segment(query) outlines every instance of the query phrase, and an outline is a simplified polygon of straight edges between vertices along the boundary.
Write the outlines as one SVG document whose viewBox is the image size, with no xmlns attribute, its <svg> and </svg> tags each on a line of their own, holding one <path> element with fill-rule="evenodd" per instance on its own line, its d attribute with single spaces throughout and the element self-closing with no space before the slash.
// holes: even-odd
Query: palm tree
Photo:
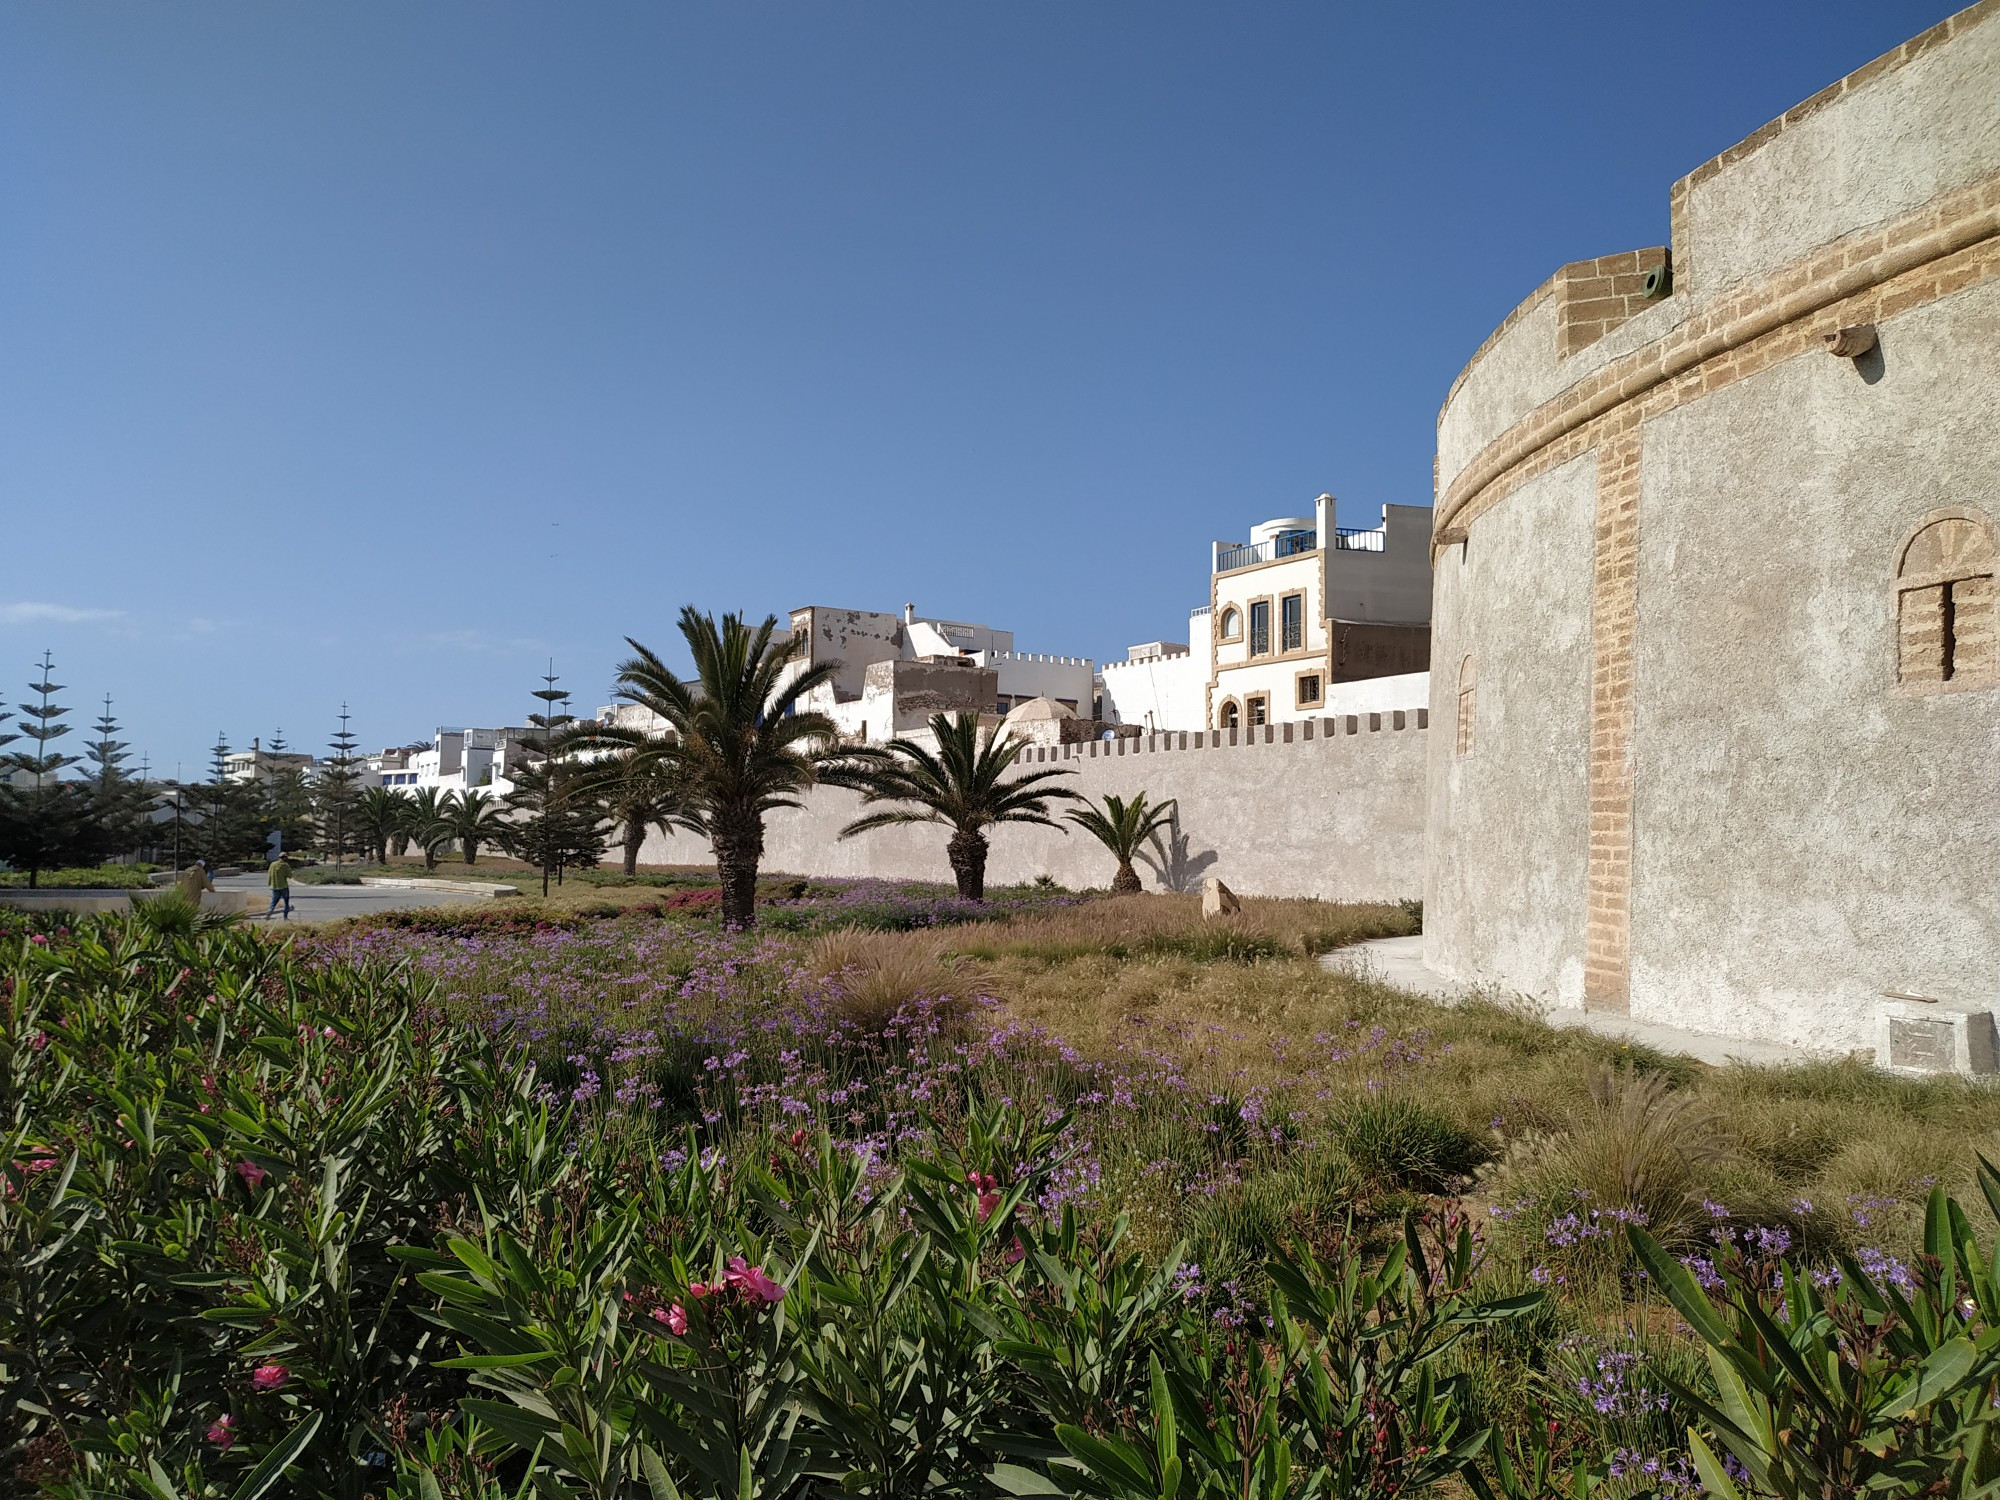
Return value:
<svg viewBox="0 0 2000 1500">
<path fill-rule="evenodd" d="M 387 865 L 391 841 L 406 837 L 405 828 L 411 807 L 411 800 L 399 792 L 386 787 L 369 787 L 363 794 L 352 817 L 375 855 L 376 864 Z"/>
<path fill-rule="evenodd" d="M 1027 745 L 992 728 L 981 734 L 976 713 L 933 714 L 928 727 L 939 743 L 936 754 L 909 740 L 893 739 L 882 750 L 825 779 L 863 791 L 865 804 L 898 803 L 910 805 L 866 814 L 842 829 L 842 839 L 879 827 L 915 823 L 941 823 L 954 829 L 946 848 L 961 899 L 982 900 L 988 845 L 985 829 L 1003 823 L 1035 823 L 1065 831 L 1051 815 L 1050 803 L 1077 795 L 1046 783 L 1072 773 L 1063 767 L 1031 772 L 1002 781 Z"/>
<path fill-rule="evenodd" d="M 680 827 L 699 834 L 702 830 L 677 766 L 629 747 L 593 763 L 583 777 L 586 789 L 597 794 L 605 812 L 618 827 L 623 847 L 623 871 L 628 879 L 636 876 L 638 859 L 648 832 L 656 828 L 665 835 Z"/>
<path fill-rule="evenodd" d="M 474 865 L 481 843 L 496 841 L 505 822 L 504 809 L 500 799 L 483 790 L 470 789 L 454 796 L 447 796 L 442 805 L 442 825 L 449 830 L 449 838 L 459 843 L 465 865 Z"/>
<path fill-rule="evenodd" d="M 763 848 L 764 816 L 775 808 L 799 806 L 798 795 L 849 754 L 838 747 L 836 726 L 825 714 L 798 709 L 799 699 L 832 678 L 833 663 L 787 673 L 803 642 L 774 643 L 775 616 L 752 628 L 737 614 L 725 614 L 720 622 L 686 605 L 678 623 L 695 665 L 693 680 L 682 680 L 648 649 L 627 637 L 636 655 L 619 666 L 619 697 L 649 709 L 670 725 L 671 735 L 654 737 L 637 730 L 605 725 L 584 725 L 570 743 L 582 748 L 631 750 L 635 759 L 671 773 L 685 789 L 690 823 L 711 841 L 722 891 L 722 919 L 727 926 L 753 926 L 755 889 Z"/>
<path fill-rule="evenodd" d="M 450 796 L 436 787 L 423 787 L 409 796 L 410 807 L 404 832 L 422 850 L 426 871 L 434 870 L 440 853 L 449 847 L 457 835 L 449 818 L 452 810 Z"/>
<path fill-rule="evenodd" d="M 1093 805 L 1067 812 L 1068 819 L 1097 838 L 1117 860 L 1117 870 L 1110 889 L 1114 895 L 1139 893 L 1143 888 L 1132 861 L 1138 852 L 1160 829 L 1170 826 L 1178 807 L 1174 800 L 1152 805 L 1143 791 L 1127 802 L 1112 794 L 1104 795 L 1102 811 Z"/>
</svg>

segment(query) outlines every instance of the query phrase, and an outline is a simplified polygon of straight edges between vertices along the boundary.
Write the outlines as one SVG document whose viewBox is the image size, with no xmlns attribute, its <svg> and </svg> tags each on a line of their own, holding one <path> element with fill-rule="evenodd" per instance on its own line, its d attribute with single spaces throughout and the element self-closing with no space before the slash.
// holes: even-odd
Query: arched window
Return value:
<svg viewBox="0 0 2000 1500">
<path fill-rule="evenodd" d="M 1977 510 L 1935 511 L 1921 521 L 1900 552 L 1897 569 L 1897 681 L 1910 687 L 1983 686 L 1996 682 L 1995 595 L 1996 548 L 1992 521 Z"/>
<path fill-rule="evenodd" d="M 1234 699 L 1225 700 L 1219 711 L 1217 724 L 1221 729 L 1234 730 L 1238 728 L 1240 723 L 1240 709 Z"/>
<path fill-rule="evenodd" d="M 1455 753 L 1461 757 L 1470 753 L 1474 744 L 1476 678 L 1473 657 L 1469 654 L 1463 658 L 1458 678 Z"/>
<path fill-rule="evenodd" d="M 1223 640 L 1235 640 L 1241 637 L 1241 615 L 1235 607 L 1227 607 L 1221 612 L 1219 638 Z"/>
</svg>

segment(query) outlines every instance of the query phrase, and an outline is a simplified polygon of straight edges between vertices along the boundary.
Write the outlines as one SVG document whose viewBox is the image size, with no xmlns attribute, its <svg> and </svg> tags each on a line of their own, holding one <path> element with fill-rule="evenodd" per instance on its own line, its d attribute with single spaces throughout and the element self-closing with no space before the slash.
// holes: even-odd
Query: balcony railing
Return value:
<svg viewBox="0 0 2000 1500">
<path fill-rule="evenodd" d="M 1264 542 L 1222 549 L 1216 557 L 1216 572 L 1222 572 L 1269 562 L 1314 551 L 1319 547 L 1318 533 L 1313 530 L 1286 531 Z M 1338 528 L 1332 533 L 1331 546 L 1333 550 L 1381 552 L 1385 550 L 1385 535 L 1382 529 Z"/>
<path fill-rule="evenodd" d="M 1276 537 L 1258 543 L 1223 549 L 1217 556 L 1217 571 L 1226 571 L 1314 551 L 1317 546 L 1317 532 L 1310 530 L 1296 530 L 1279 533 Z"/>
</svg>

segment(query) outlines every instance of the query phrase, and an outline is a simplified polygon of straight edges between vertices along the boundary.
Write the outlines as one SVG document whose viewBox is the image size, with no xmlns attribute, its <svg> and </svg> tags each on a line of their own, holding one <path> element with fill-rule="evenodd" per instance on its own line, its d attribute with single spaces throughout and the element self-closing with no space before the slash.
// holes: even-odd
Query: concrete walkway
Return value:
<svg viewBox="0 0 2000 1500">
<path fill-rule="evenodd" d="M 394 910 L 450 905 L 486 905 L 492 899 L 490 893 L 392 887 L 294 884 L 291 889 L 294 924 L 327 922 Z M 244 891 L 257 900 L 250 917 L 261 924 L 268 899 L 267 876 L 261 872 L 239 876 L 222 876 L 215 879 L 217 891 Z M 282 918 L 271 918 L 273 925 L 284 925 Z"/>
<path fill-rule="evenodd" d="M 1686 1056 L 1714 1065 L 1731 1063 L 1777 1064 L 1810 1061 L 1813 1054 L 1779 1044 L 1710 1035 L 1607 1013 L 1545 1008 L 1523 999 L 1521 1003 L 1552 1026 L 1583 1028 L 1605 1036 L 1646 1045 L 1660 1051 Z M 1331 972 L 1349 972 L 1450 1005 L 1475 996 L 1506 1002 L 1514 998 L 1497 989 L 1446 979 L 1423 964 L 1421 935 L 1366 941 L 1322 955 L 1321 964 Z"/>
</svg>

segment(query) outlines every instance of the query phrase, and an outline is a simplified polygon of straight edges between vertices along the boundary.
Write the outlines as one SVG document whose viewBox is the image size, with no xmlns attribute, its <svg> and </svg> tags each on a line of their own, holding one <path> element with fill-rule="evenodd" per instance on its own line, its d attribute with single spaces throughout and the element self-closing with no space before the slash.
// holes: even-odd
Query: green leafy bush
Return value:
<svg viewBox="0 0 2000 1500">
<path fill-rule="evenodd" d="M 54 890 L 117 890 L 146 889 L 150 884 L 148 876 L 155 866 L 136 864 L 40 870 L 37 880 L 38 888 Z M 29 876 L 19 871 L 0 871 L 0 888 L 26 888 Z"/>
</svg>

